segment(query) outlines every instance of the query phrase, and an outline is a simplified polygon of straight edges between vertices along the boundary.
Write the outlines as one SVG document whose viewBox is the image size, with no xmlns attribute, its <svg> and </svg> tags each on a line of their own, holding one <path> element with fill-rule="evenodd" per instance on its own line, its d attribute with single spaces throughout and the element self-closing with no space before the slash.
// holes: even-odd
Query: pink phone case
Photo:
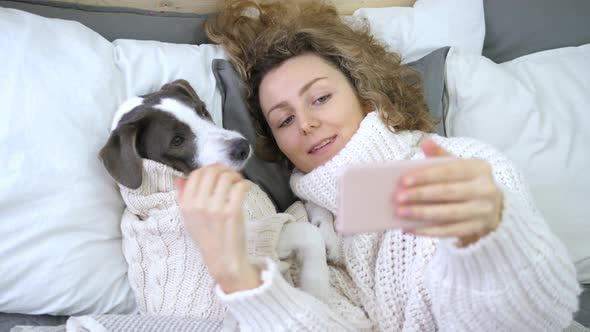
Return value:
<svg viewBox="0 0 590 332">
<path fill-rule="evenodd" d="M 350 235 L 360 233 L 379 231 L 395 228 L 414 228 L 418 225 L 423 226 L 430 225 L 426 221 L 406 220 L 398 217 L 394 212 L 395 207 L 393 197 L 402 175 L 414 170 L 438 163 L 445 162 L 455 159 L 454 157 L 442 157 L 416 160 L 408 160 L 391 162 L 380 164 L 353 166 L 346 169 L 341 175 L 339 182 L 340 200 L 339 213 L 336 228 L 341 235 Z"/>
</svg>

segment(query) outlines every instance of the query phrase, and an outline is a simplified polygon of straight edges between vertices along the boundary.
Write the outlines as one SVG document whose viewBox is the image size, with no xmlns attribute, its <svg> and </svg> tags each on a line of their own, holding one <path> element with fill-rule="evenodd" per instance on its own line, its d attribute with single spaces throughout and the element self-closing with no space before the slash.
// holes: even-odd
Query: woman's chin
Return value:
<svg viewBox="0 0 590 332">
<path fill-rule="evenodd" d="M 312 163 L 308 167 L 309 171 L 305 173 L 308 173 L 315 169 L 324 165 L 332 159 L 337 153 L 330 151 L 330 153 L 324 153 L 315 157 Z"/>
</svg>

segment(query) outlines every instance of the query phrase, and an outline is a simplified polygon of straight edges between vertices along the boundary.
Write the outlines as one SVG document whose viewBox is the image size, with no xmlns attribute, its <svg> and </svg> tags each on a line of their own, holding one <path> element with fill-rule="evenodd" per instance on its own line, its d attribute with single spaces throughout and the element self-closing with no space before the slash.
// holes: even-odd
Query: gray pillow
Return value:
<svg viewBox="0 0 590 332">
<path fill-rule="evenodd" d="M 213 61 L 212 66 L 223 101 L 223 124 L 226 129 L 235 130 L 243 134 L 249 141 L 251 145 L 255 147 L 255 130 L 242 95 L 241 81 L 237 73 L 227 60 L 217 59 Z M 293 203 L 296 199 L 289 186 L 290 171 L 282 165 L 261 160 L 254 155 L 243 171 L 245 176 L 259 185 L 268 193 L 279 211 L 283 211 Z M 444 66 L 449 47 L 436 50 L 418 61 L 408 64 L 422 74 L 425 97 L 430 112 L 437 118 L 442 120 L 444 112 L 443 94 L 444 90 Z M 444 121 L 440 121 L 438 129 L 439 134 L 444 135 Z"/>
<path fill-rule="evenodd" d="M 590 43 L 590 0 L 563 0 L 559 1 L 551 0 L 484 0 L 484 5 L 486 32 L 483 51 L 483 55 L 498 63 L 509 61 L 521 56 L 545 50 L 571 46 L 578 46 Z"/>
<path fill-rule="evenodd" d="M 0 313 L 0 331 L 9 331 L 16 326 L 56 326 L 65 324 L 68 318 L 67 316 L 36 315 L 16 314 Z"/>
<path fill-rule="evenodd" d="M 77 21 L 98 33 L 106 39 L 112 41 L 119 38 L 123 39 L 154 40 L 172 43 L 199 44 L 207 42 L 206 35 L 202 26 L 207 15 L 166 12 L 155 12 L 130 8 L 90 6 L 56 1 L 32 0 L 20 0 L 16 1 L 6 0 L 0 0 L 0 7 L 12 8 L 21 10 L 46 17 Z"/>
<path fill-rule="evenodd" d="M 250 142 L 251 146 L 255 146 L 255 142 L 256 136 L 254 126 L 250 117 L 245 101 L 242 96 L 242 89 L 241 82 L 237 73 L 228 61 L 221 59 L 214 59 L 212 65 L 212 69 L 216 78 L 223 102 L 223 112 L 222 117 L 223 125 L 226 129 L 235 130 L 241 133 Z M 246 165 L 243 171 L 244 175 L 253 182 L 257 184 L 269 195 L 275 206 L 280 211 L 285 211 L 296 199 L 290 188 L 289 183 L 290 171 L 281 164 L 263 161 L 253 154 L 250 160 Z"/>
<path fill-rule="evenodd" d="M 429 112 L 439 121 L 436 129 L 437 135 L 446 136 L 446 131 L 444 125 L 444 118 L 446 107 L 446 103 L 444 98 L 445 78 L 445 61 L 450 47 L 445 47 L 436 50 L 416 61 L 407 65 L 418 71 L 421 75 L 423 82 L 423 86 L 425 99 Z"/>
</svg>

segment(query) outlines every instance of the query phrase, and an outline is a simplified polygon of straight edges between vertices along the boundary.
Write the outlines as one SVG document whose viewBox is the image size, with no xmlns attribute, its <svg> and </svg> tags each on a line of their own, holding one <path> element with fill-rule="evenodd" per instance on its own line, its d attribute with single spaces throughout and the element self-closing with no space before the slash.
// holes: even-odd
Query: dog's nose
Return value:
<svg viewBox="0 0 590 332">
<path fill-rule="evenodd" d="M 245 139 L 236 139 L 231 142 L 230 151 L 230 156 L 233 160 L 237 160 L 242 161 L 247 159 L 249 155 L 250 151 L 250 146 L 247 140 Z"/>
</svg>

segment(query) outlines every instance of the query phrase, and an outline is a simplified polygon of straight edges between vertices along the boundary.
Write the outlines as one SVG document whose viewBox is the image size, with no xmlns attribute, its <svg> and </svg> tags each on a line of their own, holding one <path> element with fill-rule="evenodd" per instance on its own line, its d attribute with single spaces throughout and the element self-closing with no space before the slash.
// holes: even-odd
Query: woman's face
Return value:
<svg viewBox="0 0 590 332">
<path fill-rule="evenodd" d="M 300 171 L 307 173 L 328 161 L 342 149 L 355 133 L 366 113 L 363 109 L 352 86 L 342 72 L 317 55 L 306 54 L 291 58 L 267 74 L 263 79 L 259 88 L 259 96 L 261 108 L 279 148 Z"/>
</svg>

